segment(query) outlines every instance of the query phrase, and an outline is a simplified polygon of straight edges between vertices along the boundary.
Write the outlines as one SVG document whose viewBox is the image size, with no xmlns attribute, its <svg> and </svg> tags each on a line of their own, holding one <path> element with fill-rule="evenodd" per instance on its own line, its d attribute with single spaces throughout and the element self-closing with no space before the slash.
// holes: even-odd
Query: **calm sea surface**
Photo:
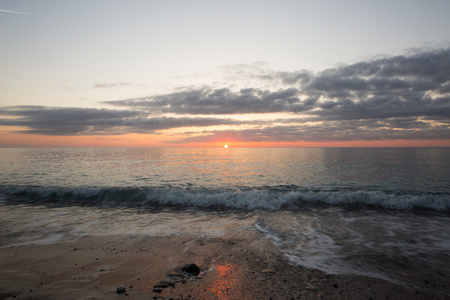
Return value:
<svg viewBox="0 0 450 300">
<path fill-rule="evenodd" d="M 308 268 L 317 268 L 329 273 L 353 273 L 383 278 L 407 284 L 416 284 L 424 279 L 450 275 L 450 148 L 303 148 L 209 149 L 187 148 L 154 149 L 78 148 L 74 149 L 0 149 L 0 247 L 31 243 L 49 243 L 57 241 L 72 240 L 84 235 L 118 234 L 141 235 L 179 235 L 218 236 L 238 230 L 258 230 L 263 238 L 270 239 L 291 263 Z"/>
</svg>

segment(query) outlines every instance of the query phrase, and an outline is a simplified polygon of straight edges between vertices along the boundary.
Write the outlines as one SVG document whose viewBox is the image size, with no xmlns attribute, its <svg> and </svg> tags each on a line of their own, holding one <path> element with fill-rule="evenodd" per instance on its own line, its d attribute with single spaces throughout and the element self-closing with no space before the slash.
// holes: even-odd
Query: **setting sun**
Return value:
<svg viewBox="0 0 450 300">
<path fill-rule="evenodd" d="M 224 148 L 228 148 L 228 145 L 224 145 Z"/>
</svg>

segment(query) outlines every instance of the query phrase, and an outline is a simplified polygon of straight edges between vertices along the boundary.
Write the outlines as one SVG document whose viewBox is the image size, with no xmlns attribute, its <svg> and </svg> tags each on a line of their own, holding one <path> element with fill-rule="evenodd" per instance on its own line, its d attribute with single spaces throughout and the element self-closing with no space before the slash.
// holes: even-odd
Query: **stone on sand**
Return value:
<svg viewBox="0 0 450 300">
<path fill-rule="evenodd" d="M 181 270 L 182 272 L 186 272 L 187 273 L 196 276 L 200 274 L 200 268 L 195 264 L 186 264 Z"/>
<path fill-rule="evenodd" d="M 125 293 L 126 291 L 126 287 L 122 285 L 118 286 L 116 289 L 116 293 L 121 294 Z"/>
</svg>

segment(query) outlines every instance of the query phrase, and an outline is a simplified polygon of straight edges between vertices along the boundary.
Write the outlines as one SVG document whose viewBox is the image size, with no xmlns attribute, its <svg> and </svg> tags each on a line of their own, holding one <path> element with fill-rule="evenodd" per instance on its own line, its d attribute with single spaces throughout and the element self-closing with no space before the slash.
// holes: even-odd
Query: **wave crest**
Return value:
<svg viewBox="0 0 450 300">
<path fill-rule="evenodd" d="M 24 203 L 70 205 L 102 205 L 136 207 L 165 207 L 178 206 L 208 208 L 212 209 L 221 207 L 235 209 L 253 210 L 262 209 L 271 211 L 285 209 L 299 209 L 313 205 L 336 206 L 355 208 L 376 208 L 392 210 L 412 210 L 419 209 L 450 213 L 450 194 L 417 194 L 400 191 L 395 192 L 375 191 L 328 191 L 324 190 L 289 186 L 282 186 L 246 189 L 228 190 L 203 189 L 157 188 L 144 187 L 138 188 L 93 187 L 73 188 L 19 186 L 0 186 L 0 197 L 5 201 L 17 203 Z"/>
</svg>

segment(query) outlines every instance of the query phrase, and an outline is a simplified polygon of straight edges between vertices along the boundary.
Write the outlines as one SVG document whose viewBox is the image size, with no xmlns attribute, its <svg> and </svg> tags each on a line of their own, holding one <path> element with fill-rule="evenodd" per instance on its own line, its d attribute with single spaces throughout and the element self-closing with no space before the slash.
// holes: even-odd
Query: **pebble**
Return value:
<svg viewBox="0 0 450 300">
<path fill-rule="evenodd" d="M 175 285 L 175 283 L 171 281 L 160 281 L 160 284 L 166 284 L 172 287 L 176 286 Z"/>
<path fill-rule="evenodd" d="M 121 294 L 125 293 L 126 291 L 126 287 L 122 285 L 120 287 L 119 285 L 116 289 L 116 293 Z"/>
<path fill-rule="evenodd" d="M 162 280 L 157 284 L 153 286 L 153 292 L 157 293 L 161 293 L 163 289 L 170 287 L 174 288 L 176 283 L 186 283 L 187 279 L 191 280 L 195 279 L 199 280 L 203 278 L 200 276 L 200 268 L 195 264 L 186 264 L 180 271 L 180 273 L 171 273 L 166 275 L 166 280 Z"/>
<path fill-rule="evenodd" d="M 191 274 L 196 276 L 200 274 L 200 268 L 195 264 L 187 264 L 180 270 L 183 272 L 187 272 L 185 273 Z"/>
</svg>

